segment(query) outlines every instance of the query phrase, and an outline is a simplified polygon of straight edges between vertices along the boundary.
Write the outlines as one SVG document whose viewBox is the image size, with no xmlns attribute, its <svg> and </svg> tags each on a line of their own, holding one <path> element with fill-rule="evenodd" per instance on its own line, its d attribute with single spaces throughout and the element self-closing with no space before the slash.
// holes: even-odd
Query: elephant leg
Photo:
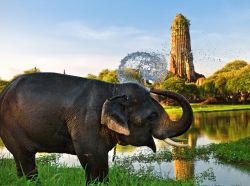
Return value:
<svg viewBox="0 0 250 186">
<path fill-rule="evenodd" d="M 17 166 L 17 173 L 20 174 L 20 168 L 22 173 L 23 174 L 25 175 L 27 179 L 32 180 L 37 180 L 38 176 L 38 172 L 36 167 L 35 158 L 35 153 L 27 152 L 23 152 L 19 154 L 19 156 L 15 159 Z"/>
<path fill-rule="evenodd" d="M 22 177 L 23 176 L 23 172 L 21 167 L 20 164 L 20 163 L 16 157 L 14 157 L 15 162 L 16 166 L 17 175 L 18 177 Z"/>
<path fill-rule="evenodd" d="M 38 177 L 37 176 L 37 173 L 35 161 L 35 153 L 31 152 L 19 143 L 18 139 L 14 137 L 13 136 L 10 132 L 6 130 L 4 133 L 5 135 L 2 136 L 4 143 L 9 151 L 13 154 L 16 165 L 17 172 L 17 176 L 20 177 L 24 175 L 29 179 Z"/>
<path fill-rule="evenodd" d="M 104 143 L 104 142 L 99 134 L 99 127 L 98 125 L 94 125 L 93 123 L 95 119 L 96 115 L 92 115 L 90 114 L 89 116 L 92 122 L 91 121 L 92 124 L 87 125 L 74 124 L 78 127 L 73 128 L 71 131 L 71 136 L 76 154 L 82 166 L 85 170 L 86 183 L 88 184 L 92 181 L 104 181 L 104 178 L 107 176 L 108 172 L 108 152 Z M 88 116 L 87 118 L 80 118 L 79 116 L 80 121 L 88 120 Z M 93 127 L 98 126 L 96 129 Z"/>
<path fill-rule="evenodd" d="M 87 184 L 88 184 L 92 181 L 100 181 L 100 182 L 104 181 L 104 177 L 106 181 L 109 178 L 106 178 L 108 174 L 108 154 L 106 153 L 86 153 L 88 154 L 78 155 L 78 158 L 81 164 L 85 169 L 85 175 Z"/>
</svg>

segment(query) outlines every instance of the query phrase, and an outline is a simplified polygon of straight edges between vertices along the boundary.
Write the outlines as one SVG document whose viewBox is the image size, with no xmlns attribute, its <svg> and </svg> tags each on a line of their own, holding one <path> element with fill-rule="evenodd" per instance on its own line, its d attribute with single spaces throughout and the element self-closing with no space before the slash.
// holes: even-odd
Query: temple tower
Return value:
<svg viewBox="0 0 250 186">
<path fill-rule="evenodd" d="M 196 74 L 194 69 L 193 60 L 193 56 L 191 50 L 191 46 L 189 29 L 190 23 L 188 19 L 184 16 L 181 14 L 177 14 L 171 26 L 171 35 L 170 44 L 171 48 L 170 53 L 170 72 L 179 76 L 180 77 L 185 78 L 189 81 L 191 82 L 195 82 L 198 77 L 196 77 Z"/>
</svg>

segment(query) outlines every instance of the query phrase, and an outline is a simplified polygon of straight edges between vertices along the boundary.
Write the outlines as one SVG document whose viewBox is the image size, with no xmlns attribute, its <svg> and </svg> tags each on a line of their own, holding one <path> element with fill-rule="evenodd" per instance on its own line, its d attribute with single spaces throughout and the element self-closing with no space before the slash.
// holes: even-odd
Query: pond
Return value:
<svg viewBox="0 0 250 186">
<path fill-rule="evenodd" d="M 198 179 L 200 177 L 204 174 L 210 175 L 207 178 L 202 180 L 202 185 L 247 185 L 250 180 L 250 169 L 247 165 L 219 164 L 215 159 L 211 159 L 206 162 L 201 160 L 195 161 L 174 160 L 173 162 L 164 162 L 156 163 L 158 162 L 144 163 L 134 162 L 133 165 L 136 170 L 142 169 L 152 169 L 155 175 L 163 178 L 186 179 L 194 177 Z M 192 126 L 187 133 L 180 137 L 188 139 L 188 143 L 191 147 L 195 147 L 212 143 L 222 143 L 230 141 L 233 141 L 250 136 L 250 110 L 244 111 L 211 112 L 194 113 L 194 121 Z M 143 154 L 152 153 L 150 149 L 146 147 L 118 146 L 117 151 L 117 158 L 124 158 L 138 154 L 143 153 Z M 69 166 L 80 166 L 76 156 L 64 154 L 59 159 L 59 163 Z M 0 140 L 0 157 L 6 157 L 11 156 Z M 167 144 L 155 139 L 158 151 L 159 150 L 166 148 L 172 149 Z M 110 151 L 109 155 L 111 163 L 111 160 L 114 151 Z M 178 118 L 178 115 L 171 115 L 171 118 Z"/>
</svg>

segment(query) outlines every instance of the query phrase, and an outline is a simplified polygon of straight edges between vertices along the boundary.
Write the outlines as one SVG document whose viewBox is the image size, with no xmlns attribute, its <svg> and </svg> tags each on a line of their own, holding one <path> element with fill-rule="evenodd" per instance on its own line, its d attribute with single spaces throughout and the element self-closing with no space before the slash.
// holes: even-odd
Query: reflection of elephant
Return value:
<svg viewBox="0 0 250 186">
<path fill-rule="evenodd" d="M 149 91 L 139 85 L 133 83 L 121 84 L 114 84 L 72 76 L 49 73 L 35 73 L 37 74 L 24 75 L 17 78 L 2 92 L 0 99 L 0 134 L 4 143 L 8 149 L 13 155 L 16 163 L 18 176 L 25 174 L 28 178 L 37 174 L 35 162 L 35 156 L 36 152 L 53 152 L 74 154 L 78 156 L 81 164 L 86 170 L 87 181 L 97 178 L 102 181 L 108 172 L 108 151 L 112 149 L 117 143 L 122 145 L 149 146 L 154 152 L 156 149 L 152 136 L 159 139 L 163 139 L 180 135 L 186 131 L 190 127 L 193 117 L 191 108 L 187 100 L 182 96 L 172 92 L 160 90 L 151 90 L 151 92 L 161 95 L 165 95 L 178 101 L 182 107 L 184 112 L 180 120 L 176 121 L 171 121 L 161 105 L 155 100 L 151 98 Z"/>
</svg>

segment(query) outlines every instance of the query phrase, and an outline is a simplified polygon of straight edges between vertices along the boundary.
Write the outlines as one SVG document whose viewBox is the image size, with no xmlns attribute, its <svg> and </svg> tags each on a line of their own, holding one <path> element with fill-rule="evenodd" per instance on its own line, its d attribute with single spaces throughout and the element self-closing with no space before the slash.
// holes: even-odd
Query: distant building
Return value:
<svg viewBox="0 0 250 186">
<path fill-rule="evenodd" d="M 190 82 L 196 82 L 196 80 L 202 77 L 204 77 L 204 75 L 196 73 L 194 69 L 193 58 L 191 47 L 190 35 L 189 30 L 190 22 L 186 17 L 181 14 L 177 14 L 171 26 L 171 32 L 170 47 L 171 45 L 169 64 L 170 62 L 170 72 L 179 76 L 180 77 L 185 78 Z"/>
</svg>

